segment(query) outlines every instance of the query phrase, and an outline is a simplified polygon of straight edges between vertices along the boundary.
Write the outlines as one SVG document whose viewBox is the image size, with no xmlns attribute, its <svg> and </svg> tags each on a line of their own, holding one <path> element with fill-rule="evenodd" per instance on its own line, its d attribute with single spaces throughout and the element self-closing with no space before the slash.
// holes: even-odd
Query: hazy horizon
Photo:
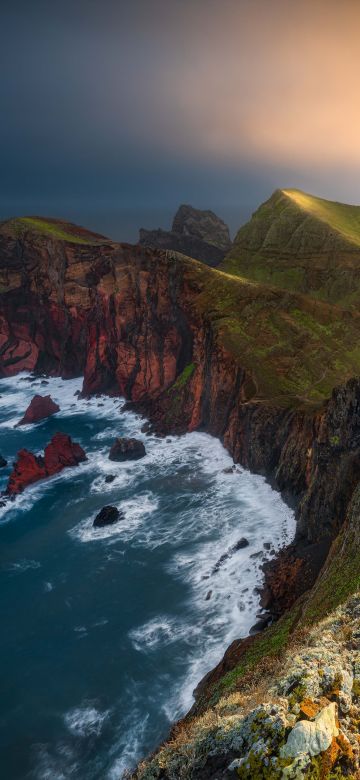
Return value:
<svg viewBox="0 0 360 780">
<path fill-rule="evenodd" d="M 44 0 L 15 0 L 2 10 L 1 151 L 0 218 L 24 214 L 63 217 L 110 234 L 113 238 L 136 241 L 139 227 L 168 227 L 179 203 L 189 203 L 198 208 L 211 208 L 230 224 L 232 235 L 250 213 L 278 187 L 296 187 L 323 197 L 353 203 L 360 203 L 360 149 L 358 142 L 360 110 L 355 99 L 360 73 L 357 32 L 360 27 L 360 5 L 354 0 L 346 0 L 340 5 L 333 0 L 299 0 L 296 4 L 281 0 L 196 0 L 120 0 L 81 0 L 50 4 Z"/>
</svg>

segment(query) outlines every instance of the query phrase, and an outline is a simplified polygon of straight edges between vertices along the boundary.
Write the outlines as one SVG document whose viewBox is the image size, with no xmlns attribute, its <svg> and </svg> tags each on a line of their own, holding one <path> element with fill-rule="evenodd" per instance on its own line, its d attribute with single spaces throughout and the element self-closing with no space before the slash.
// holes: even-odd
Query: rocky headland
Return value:
<svg viewBox="0 0 360 780">
<path fill-rule="evenodd" d="M 329 687 L 301 688 L 294 703 L 284 700 L 291 691 L 281 686 L 279 663 L 292 665 L 296 648 L 306 655 L 308 631 L 322 654 L 328 630 L 345 616 L 344 644 L 357 641 L 357 605 L 351 598 L 360 586 L 358 487 L 360 476 L 360 326 L 355 279 L 360 256 L 356 227 L 360 222 L 360 208 L 342 207 L 314 213 L 314 203 L 279 190 L 248 223 L 249 253 L 235 258 L 232 249 L 220 272 L 174 251 L 118 244 L 68 224 L 37 218 L 14 219 L 0 225 L 0 376 L 10 376 L 23 369 L 68 377 L 84 374 L 83 393 L 122 394 L 144 412 L 159 433 L 205 430 L 221 439 L 235 461 L 268 477 L 297 508 L 297 537 L 268 570 L 264 600 L 278 621 L 261 633 L 233 643 L 218 666 L 199 685 L 193 710 L 174 731 L 171 743 L 138 769 L 137 778 L 286 777 L 337 778 L 358 772 L 357 755 L 349 735 L 357 717 L 357 694 L 352 691 L 348 711 L 342 720 L 340 692 L 333 700 Z M 295 724 L 308 719 L 313 737 L 319 727 L 328 734 L 317 754 L 305 749 L 292 756 L 285 748 Z M 339 649 L 333 690 L 349 692 L 350 661 Z M 259 252 L 253 220 L 267 247 L 276 247 L 266 254 L 267 275 L 263 280 L 256 270 Z M 314 245 L 314 256 L 325 274 L 310 273 L 311 240 L 320 234 L 322 246 Z M 293 258 L 288 263 L 304 270 L 302 285 L 283 272 L 287 257 Z M 254 252 L 254 273 L 250 272 L 250 253 Z M 312 701 L 304 717 L 304 699 Z M 252 727 L 257 717 L 262 729 Z M 324 281 L 329 267 L 330 286 Z M 244 264 L 249 272 L 239 275 Z"/>
<path fill-rule="evenodd" d="M 159 249 L 176 251 L 201 261 L 212 267 L 216 267 L 230 250 L 231 244 L 229 230 L 226 224 L 212 211 L 196 209 L 188 205 L 181 205 L 175 215 L 170 232 L 161 229 L 153 230 L 140 229 L 139 238 L 140 245 Z"/>
</svg>

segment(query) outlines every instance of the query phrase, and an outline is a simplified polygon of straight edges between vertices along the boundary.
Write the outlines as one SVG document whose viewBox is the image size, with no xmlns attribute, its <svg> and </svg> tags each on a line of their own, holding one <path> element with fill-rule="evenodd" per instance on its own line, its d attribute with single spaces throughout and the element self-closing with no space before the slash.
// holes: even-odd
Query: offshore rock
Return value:
<svg viewBox="0 0 360 780">
<path fill-rule="evenodd" d="M 116 523 L 120 519 L 124 519 L 124 514 L 115 507 L 110 505 L 106 505 L 108 506 L 104 506 L 96 516 L 93 523 L 93 527 L 99 528 Z"/>
<path fill-rule="evenodd" d="M 111 448 L 109 455 L 109 459 L 111 460 L 120 462 L 128 460 L 136 460 L 140 459 L 146 455 L 146 451 L 142 441 L 131 438 L 120 437 L 116 439 Z"/>
<path fill-rule="evenodd" d="M 86 454 L 80 445 L 72 441 L 69 435 L 61 433 L 56 433 L 52 438 L 50 442 L 45 449 L 44 456 L 37 456 L 25 449 L 20 450 L 9 478 L 6 490 L 7 495 L 14 496 L 22 492 L 28 486 L 40 480 L 53 475 L 63 470 L 64 468 L 77 465 L 81 462 L 86 460 Z"/>
<path fill-rule="evenodd" d="M 6 459 L 2 458 L 4 457 L 0 455 L 0 468 L 6 467 L 7 465 L 7 463 Z"/>
<path fill-rule="evenodd" d="M 45 396 L 35 395 L 33 398 L 24 415 L 17 425 L 22 425 L 36 423 L 60 411 L 60 407 L 52 400 L 50 395 Z"/>
<path fill-rule="evenodd" d="M 204 211 L 196 209 L 188 205 L 181 205 L 174 218 L 171 231 L 140 229 L 140 245 L 177 251 L 201 261 L 211 266 L 218 265 L 230 249 L 231 243 L 228 226 L 211 211 Z"/>
</svg>

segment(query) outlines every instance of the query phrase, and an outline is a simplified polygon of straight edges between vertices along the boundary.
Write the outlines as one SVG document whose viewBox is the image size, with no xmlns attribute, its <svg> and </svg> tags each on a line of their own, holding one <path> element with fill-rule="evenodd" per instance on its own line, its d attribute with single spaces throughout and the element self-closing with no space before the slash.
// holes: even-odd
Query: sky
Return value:
<svg viewBox="0 0 360 780">
<path fill-rule="evenodd" d="M 138 227 L 169 227 L 172 216 L 180 202 L 214 210 L 230 224 L 232 234 L 276 187 L 298 187 L 321 196 L 360 204 L 360 0 L 153 0 L 3 0 L 1 7 L 0 88 L 0 218 L 24 214 L 64 217 L 122 240 L 137 241 Z"/>
</svg>

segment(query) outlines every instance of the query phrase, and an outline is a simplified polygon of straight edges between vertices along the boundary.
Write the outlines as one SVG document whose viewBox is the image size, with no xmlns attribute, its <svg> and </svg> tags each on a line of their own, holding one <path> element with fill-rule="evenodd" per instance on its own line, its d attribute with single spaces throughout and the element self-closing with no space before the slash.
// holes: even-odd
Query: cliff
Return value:
<svg viewBox="0 0 360 780">
<path fill-rule="evenodd" d="M 297 502 L 298 533 L 295 547 L 285 552 L 268 579 L 268 604 L 277 615 L 286 607 L 289 611 L 265 633 L 230 648 L 219 669 L 199 688 L 196 717 L 207 709 L 229 676 L 237 691 L 247 673 L 254 674 L 254 666 L 283 650 L 297 625 L 307 589 L 312 585 L 330 549 L 324 572 L 337 557 L 333 546 L 349 538 L 349 513 L 360 476 L 360 392 L 359 313 L 333 303 L 210 268 L 178 253 L 115 243 L 63 222 L 24 217 L 0 225 L 0 376 L 8 376 L 25 369 L 68 377 L 84 373 L 83 393 L 121 393 L 145 411 L 160 432 L 203 429 L 220 438 L 236 461 L 269 477 Z M 317 619 L 335 607 L 327 578 L 325 584 Z M 346 572 L 351 568 L 349 548 L 344 541 Z M 359 586 L 357 574 L 353 575 L 348 595 Z"/>
<path fill-rule="evenodd" d="M 180 252 L 213 267 L 217 266 L 229 250 L 231 245 L 229 230 L 226 224 L 215 214 L 211 211 L 199 210 L 187 205 L 181 205 L 175 215 L 172 225 L 171 231 L 165 231 L 161 229 L 153 230 L 140 229 L 139 243 L 143 246 Z"/>
<path fill-rule="evenodd" d="M 294 189 L 276 190 L 267 202 L 261 205 L 249 222 L 238 231 L 231 249 L 221 266 L 224 270 L 257 281 L 308 294 L 320 300 L 325 300 L 348 307 L 357 308 L 360 295 L 360 207 L 325 200 Z"/>
</svg>

